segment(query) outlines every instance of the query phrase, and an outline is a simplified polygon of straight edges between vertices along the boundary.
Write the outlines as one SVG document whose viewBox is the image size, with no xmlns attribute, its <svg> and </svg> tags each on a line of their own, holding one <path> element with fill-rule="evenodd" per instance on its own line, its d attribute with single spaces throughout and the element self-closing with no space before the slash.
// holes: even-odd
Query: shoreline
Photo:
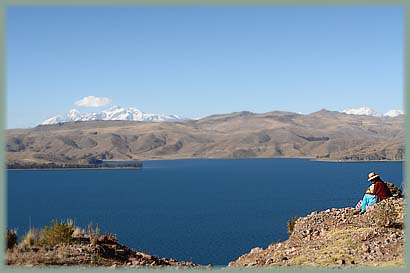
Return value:
<svg viewBox="0 0 410 273">
<path fill-rule="evenodd" d="M 164 161 L 187 160 L 235 160 L 258 159 L 304 159 L 315 162 L 340 163 L 358 163 L 381 162 L 405 162 L 405 160 L 389 160 L 385 159 L 381 160 L 347 160 L 325 159 L 320 159 L 312 157 L 253 157 L 251 158 L 183 158 L 161 159 L 154 159 L 140 160 L 140 162 L 155 161 Z M 133 169 L 141 169 L 145 167 L 126 167 L 118 166 L 114 167 L 110 166 L 111 167 L 77 167 L 79 168 L 71 167 L 67 167 L 45 168 L 6 168 L 7 171 L 20 171 L 31 170 L 35 171 L 48 170 L 46 171 L 53 170 L 96 170 L 100 169 L 103 170 L 124 169 L 128 170 Z M 111 162 L 130 162 L 134 160 L 108 160 Z"/>
<path fill-rule="evenodd" d="M 42 171 L 42 170 L 46 171 L 50 171 L 69 170 L 112 170 L 117 169 L 115 170 L 122 169 L 128 169 L 126 170 L 133 169 L 137 169 L 135 170 L 143 169 L 143 167 L 109 167 L 87 168 L 72 168 L 66 167 L 68 168 L 27 168 L 11 169 L 7 168 L 7 171 Z"/>
<path fill-rule="evenodd" d="M 236 160 L 257 159 L 304 159 L 312 161 L 323 162 L 330 162 L 334 163 L 341 162 L 345 163 L 354 162 L 358 163 L 363 162 L 402 162 L 406 161 L 404 159 L 400 160 L 391 160 L 387 159 L 377 160 L 348 160 L 326 159 L 321 159 L 313 157 L 260 157 L 238 158 L 225 158 L 223 157 L 219 158 L 215 157 L 209 158 L 198 158 L 194 157 L 196 158 L 181 158 L 159 159 L 154 159 L 140 160 L 141 162 L 152 161 L 165 161 L 186 160 Z M 127 162 L 127 160 L 122 161 L 120 160 L 115 161 L 118 162 Z"/>
<path fill-rule="evenodd" d="M 385 159 L 381 160 L 337 160 L 331 159 L 327 160 L 319 159 L 312 159 L 311 161 L 323 162 L 327 162 L 338 163 L 338 162 L 343 163 L 357 163 L 374 162 L 403 162 L 406 160 L 389 160 Z"/>
</svg>

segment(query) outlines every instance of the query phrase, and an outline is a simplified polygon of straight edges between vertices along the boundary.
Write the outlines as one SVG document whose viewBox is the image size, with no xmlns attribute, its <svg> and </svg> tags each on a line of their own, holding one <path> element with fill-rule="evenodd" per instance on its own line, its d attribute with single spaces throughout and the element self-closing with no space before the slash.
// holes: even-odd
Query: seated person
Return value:
<svg viewBox="0 0 410 273">
<path fill-rule="evenodd" d="M 381 178 L 380 175 L 375 173 L 376 172 L 372 172 L 368 174 L 368 181 L 371 182 L 373 187 L 368 188 L 372 190 L 369 193 L 377 196 L 377 202 L 379 202 L 383 200 L 393 196 L 390 190 L 386 184 Z"/>
<path fill-rule="evenodd" d="M 359 212 L 364 213 L 368 207 L 372 206 L 377 203 L 385 199 L 393 196 L 389 189 L 387 185 L 380 177 L 380 175 L 373 172 L 368 173 L 368 181 L 372 183 L 370 187 L 367 189 L 363 199 L 359 201 L 353 214 L 358 214 Z"/>
</svg>

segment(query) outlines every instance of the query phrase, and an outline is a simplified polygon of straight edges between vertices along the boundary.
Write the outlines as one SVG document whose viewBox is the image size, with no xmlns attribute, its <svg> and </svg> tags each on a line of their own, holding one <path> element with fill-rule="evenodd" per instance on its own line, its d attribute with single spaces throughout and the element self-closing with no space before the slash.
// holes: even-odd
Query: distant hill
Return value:
<svg viewBox="0 0 410 273">
<path fill-rule="evenodd" d="M 404 151 L 403 115 L 392 117 L 384 116 L 380 117 L 348 114 L 332 111 L 323 110 L 306 115 L 289 112 L 276 111 L 259 114 L 248 112 L 239 112 L 210 116 L 197 120 L 188 120 L 172 122 L 106 121 L 80 121 L 49 125 L 40 125 L 31 129 L 7 129 L 7 157 L 9 162 L 29 160 L 40 162 L 65 162 L 91 158 L 123 160 L 136 159 L 140 160 L 155 159 L 200 158 L 305 157 L 335 160 L 402 160 Z"/>
</svg>

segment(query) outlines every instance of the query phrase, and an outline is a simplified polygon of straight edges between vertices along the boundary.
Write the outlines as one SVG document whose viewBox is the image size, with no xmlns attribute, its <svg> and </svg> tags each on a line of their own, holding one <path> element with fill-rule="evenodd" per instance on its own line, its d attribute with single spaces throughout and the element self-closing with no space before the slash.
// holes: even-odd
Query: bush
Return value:
<svg viewBox="0 0 410 273">
<path fill-rule="evenodd" d="M 290 237 L 292 234 L 294 230 L 295 225 L 297 221 L 300 218 L 296 216 L 295 216 L 293 217 L 289 220 L 288 221 L 287 225 L 288 227 L 288 236 Z"/>
<path fill-rule="evenodd" d="M 64 244 L 68 244 L 72 239 L 72 235 L 74 231 L 73 225 L 72 221 L 68 220 L 66 222 L 62 221 L 60 222 L 57 220 L 52 220 L 49 226 L 45 226 L 42 230 L 40 234 L 40 243 L 43 245 L 52 246 L 63 243 Z"/>
<path fill-rule="evenodd" d="M 402 197 L 402 193 L 400 189 L 397 186 L 390 182 L 385 182 L 386 184 L 393 196 Z"/>
<path fill-rule="evenodd" d="M 11 230 L 7 229 L 7 249 L 12 249 L 16 244 L 17 246 L 17 234 L 16 230 Z"/>
</svg>

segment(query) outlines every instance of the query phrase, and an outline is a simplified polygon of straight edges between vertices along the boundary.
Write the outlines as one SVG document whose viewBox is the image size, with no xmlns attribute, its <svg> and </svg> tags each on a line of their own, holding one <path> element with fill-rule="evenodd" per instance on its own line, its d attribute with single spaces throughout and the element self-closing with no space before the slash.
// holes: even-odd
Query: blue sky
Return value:
<svg viewBox="0 0 410 273">
<path fill-rule="evenodd" d="M 8 128 L 33 127 L 52 115 L 66 112 L 73 108 L 86 112 L 98 111 L 113 105 L 137 108 L 149 113 L 177 114 L 186 117 L 199 117 L 212 114 L 246 110 L 256 112 L 279 110 L 308 113 L 324 108 L 334 110 L 367 106 L 381 112 L 393 109 L 403 109 L 403 12 L 401 8 L 389 7 L 328 7 L 318 8 L 272 7 L 135 7 L 131 8 L 97 7 L 50 8 L 42 7 L 9 7 L 6 12 L 7 98 Z M 80 106 L 73 104 L 87 96 L 103 97 L 112 100 L 110 105 L 95 108 Z"/>
</svg>

